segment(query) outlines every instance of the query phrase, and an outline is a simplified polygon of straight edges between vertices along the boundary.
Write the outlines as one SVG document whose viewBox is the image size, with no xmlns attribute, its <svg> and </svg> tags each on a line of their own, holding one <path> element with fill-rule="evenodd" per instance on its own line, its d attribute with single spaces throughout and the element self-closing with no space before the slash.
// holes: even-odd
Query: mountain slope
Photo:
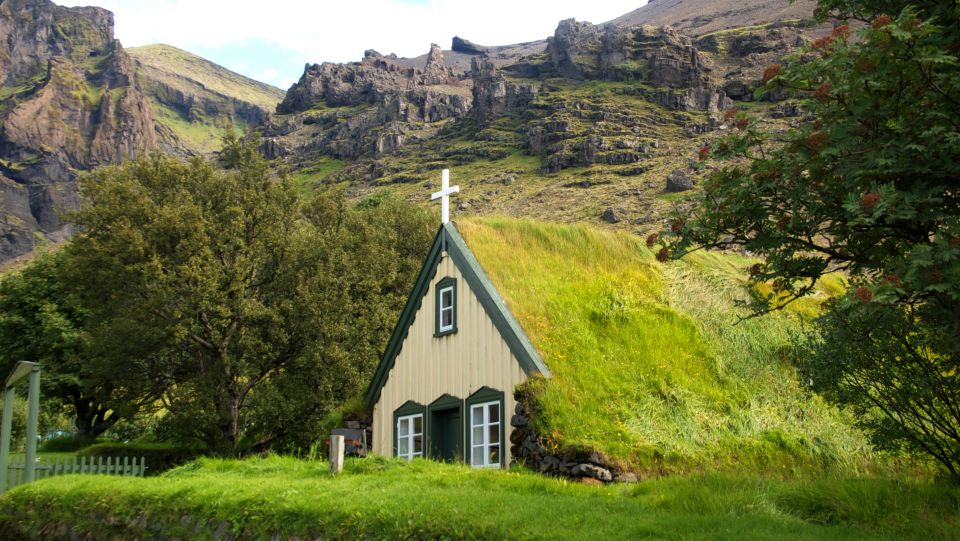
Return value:
<svg viewBox="0 0 960 541">
<path fill-rule="evenodd" d="M 138 80 L 151 101 L 160 130 L 160 143 L 168 150 L 175 151 L 208 152 L 217 149 L 223 130 L 233 124 L 240 130 L 259 125 L 285 96 L 282 90 L 240 75 L 193 54 L 168 45 L 158 44 L 127 49 L 136 64 Z"/>
<path fill-rule="evenodd" d="M 624 27 L 644 24 L 658 26 L 669 25 L 685 34 L 696 37 L 721 30 L 773 23 L 784 21 L 810 18 L 816 5 L 815 0 L 798 0 L 792 4 L 782 0 L 651 0 L 648 4 L 613 20 L 609 24 Z"/>
</svg>

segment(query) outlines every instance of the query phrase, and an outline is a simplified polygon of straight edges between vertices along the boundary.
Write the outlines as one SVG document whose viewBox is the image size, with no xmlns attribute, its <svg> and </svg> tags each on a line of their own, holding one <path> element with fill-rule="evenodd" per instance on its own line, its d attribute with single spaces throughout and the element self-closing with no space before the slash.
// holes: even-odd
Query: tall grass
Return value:
<svg viewBox="0 0 960 541">
<path fill-rule="evenodd" d="M 805 390 L 789 361 L 790 343 L 803 336 L 803 317 L 786 312 L 744 321 L 735 301 L 745 298 L 744 273 L 746 258 L 704 253 L 676 263 L 660 264 L 641 240 L 629 234 L 604 232 L 581 225 L 558 225 L 502 218 L 479 218 L 460 221 L 456 224 L 555 376 L 533 384 L 539 413 L 535 421 L 538 430 L 560 448 L 596 450 L 626 468 L 646 473 L 705 471 L 761 471 L 788 476 L 810 471 L 857 472 L 871 461 L 868 443 L 845 415 Z"/>
</svg>

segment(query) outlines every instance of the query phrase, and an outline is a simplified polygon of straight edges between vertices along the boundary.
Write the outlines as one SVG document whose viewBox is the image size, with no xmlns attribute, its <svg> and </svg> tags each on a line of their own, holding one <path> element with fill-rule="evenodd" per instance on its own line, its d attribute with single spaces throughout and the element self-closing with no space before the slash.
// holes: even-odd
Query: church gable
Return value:
<svg viewBox="0 0 960 541">
<path fill-rule="evenodd" d="M 367 393 L 367 400 L 374 408 L 374 451 L 379 454 L 410 457 L 425 456 L 447 460 L 463 460 L 476 466 L 504 466 L 510 463 L 504 416 L 514 408 L 513 389 L 534 374 L 549 376 L 549 372 L 456 229 L 449 223 L 441 228 Z M 502 434 L 479 441 L 470 436 L 481 433 Z"/>
<path fill-rule="evenodd" d="M 452 224 L 447 223 L 440 228 L 406 305 L 396 326 L 366 395 L 368 403 L 374 404 L 378 401 L 383 387 L 391 376 L 397 357 L 403 348 L 413 325 L 419 320 L 427 320 L 431 325 L 437 322 L 440 308 L 438 294 L 445 284 L 452 285 L 458 301 L 474 299 L 478 306 L 477 310 L 464 312 L 459 309 L 453 313 L 454 325 L 459 325 L 465 313 L 478 317 L 482 315 L 489 320 L 527 376 L 535 374 L 549 376 L 550 372 L 459 233 Z M 441 336 L 448 332 L 435 325 L 434 334 Z M 470 308 L 471 302 L 458 302 L 458 306 Z M 471 339 L 478 341 L 481 337 L 473 335 Z"/>
</svg>

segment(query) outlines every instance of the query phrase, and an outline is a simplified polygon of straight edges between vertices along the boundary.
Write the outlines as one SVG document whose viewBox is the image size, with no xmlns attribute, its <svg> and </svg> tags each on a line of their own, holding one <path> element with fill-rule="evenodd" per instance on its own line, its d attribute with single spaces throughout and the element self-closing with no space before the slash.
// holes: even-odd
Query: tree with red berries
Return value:
<svg viewBox="0 0 960 541">
<path fill-rule="evenodd" d="M 827 303 L 800 365 L 822 395 L 856 409 L 860 420 L 881 446 L 919 450 L 939 461 L 953 479 L 960 481 L 960 56 L 960 4 L 938 1 L 820 0 L 817 16 L 839 20 L 832 33 L 765 71 L 763 92 L 775 89 L 794 93 L 811 119 L 786 133 L 767 133 L 748 115 L 734 111 L 728 119 L 739 128 L 710 148 L 700 149 L 701 159 L 723 159 L 725 164 L 706 181 L 697 210 L 662 235 L 669 255 L 677 257 L 698 248 L 739 248 L 763 256 L 763 262 L 750 268 L 752 282 L 773 284 L 771 295 L 755 294 L 755 314 L 776 310 L 812 292 L 819 279 L 828 273 L 845 273 L 852 282 L 846 294 Z"/>
</svg>

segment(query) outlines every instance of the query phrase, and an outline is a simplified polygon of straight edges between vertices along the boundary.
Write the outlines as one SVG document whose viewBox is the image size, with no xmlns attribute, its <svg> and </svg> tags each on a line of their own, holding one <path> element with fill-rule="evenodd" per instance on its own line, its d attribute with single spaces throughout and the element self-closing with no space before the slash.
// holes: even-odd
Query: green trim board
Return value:
<svg viewBox="0 0 960 541">
<path fill-rule="evenodd" d="M 381 391 L 387 380 L 424 298 L 444 253 L 448 253 L 464 277 L 469 288 L 477 298 L 527 375 L 538 374 L 548 378 L 552 374 L 511 312 L 461 235 L 452 223 L 441 225 L 399 320 L 393 332 L 365 396 L 368 403 L 372 406 L 379 400 Z"/>
<path fill-rule="evenodd" d="M 464 400 L 449 394 L 445 394 L 427 406 L 427 427 L 429 458 L 443 459 L 444 450 L 438 447 L 445 439 L 439 431 L 445 428 L 451 428 L 437 418 L 441 415 L 446 416 L 456 409 L 456 427 L 451 431 L 455 436 L 453 459 L 461 461 L 465 460 L 464 428 Z"/>
<path fill-rule="evenodd" d="M 398 453 L 398 432 L 396 428 L 399 420 L 402 417 L 419 414 L 422 415 L 423 445 L 424 456 L 426 456 L 426 447 L 427 422 L 426 407 L 418 403 L 411 400 L 406 402 L 393 412 L 393 447 L 392 456 L 396 457 Z"/>
<path fill-rule="evenodd" d="M 457 301 L 457 279 L 448 276 L 439 281 L 435 287 L 435 312 L 436 316 L 435 325 L 435 332 L 434 336 L 438 338 L 456 333 L 458 329 L 457 322 L 457 314 L 458 310 Z M 442 307 L 441 302 L 441 291 L 452 287 L 452 328 L 445 330 L 441 330 L 441 319 L 442 315 L 441 310 Z"/>
<path fill-rule="evenodd" d="M 465 462 L 469 465 L 473 466 L 471 456 L 473 441 L 471 411 L 471 407 L 478 404 L 493 402 L 499 402 L 499 424 L 500 432 L 499 436 L 500 456 L 500 466 L 504 468 L 506 463 L 505 454 L 511 451 L 505 440 L 506 436 L 505 417 L 505 393 L 501 391 L 485 386 L 472 394 L 464 402 L 465 430 Z"/>
</svg>

